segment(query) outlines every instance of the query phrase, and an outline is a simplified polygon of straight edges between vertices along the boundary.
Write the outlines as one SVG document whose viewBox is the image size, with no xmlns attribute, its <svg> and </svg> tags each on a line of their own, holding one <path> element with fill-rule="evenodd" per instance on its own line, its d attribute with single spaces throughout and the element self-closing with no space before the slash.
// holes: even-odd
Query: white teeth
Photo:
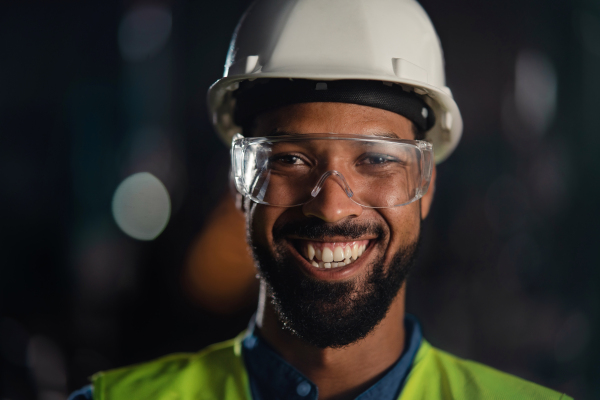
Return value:
<svg viewBox="0 0 600 400">
<path fill-rule="evenodd" d="M 334 261 L 334 256 L 332 251 L 328 247 L 324 247 L 322 251 L 322 260 L 327 263 Z"/>
<path fill-rule="evenodd" d="M 362 245 L 354 244 L 351 246 L 349 245 L 345 247 L 337 246 L 333 250 L 329 247 L 324 246 L 320 248 L 310 243 L 304 247 L 303 254 L 308 260 L 311 265 L 316 268 L 336 268 L 345 266 L 350 264 L 360 257 L 366 250 L 367 245 Z"/>
<path fill-rule="evenodd" d="M 339 246 L 335 248 L 333 254 L 333 260 L 336 261 L 341 261 L 345 258 L 344 255 L 344 250 L 340 247 Z"/>
<path fill-rule="evenodd" d="M 312 244 L 308 244 L 307 254 L 307 258 L 310 260 L 313 260 L 315 256 L 315 250 Z"/>
<path fill-rule="evenodd" d="M 352 254 L 352 251 L 351 246 L 346 246 L 344 250 L 344 258 L 347 259 L 351 258 Z"/>
<path fill-rule="evenodd" d="M 358 244 L 354 244 L 352 247 L 352 258 L 357 259 L 359 255 L 358 254 L 359 245 Z"/>
</svg>

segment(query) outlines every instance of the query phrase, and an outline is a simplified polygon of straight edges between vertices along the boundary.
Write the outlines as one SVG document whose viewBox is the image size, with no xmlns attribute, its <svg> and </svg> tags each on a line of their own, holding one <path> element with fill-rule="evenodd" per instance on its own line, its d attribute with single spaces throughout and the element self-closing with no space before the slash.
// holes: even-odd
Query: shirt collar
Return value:
<svg viewBox="0 0 600 400">
<path fill-rule="evenodd" d="M 318 396 L 318 387 L 285 360 L 260 336 L 255 328 L 255 319 L 252 318 L 248 328 L 248 332 L 243 341 L 242 352 L 248 373 L 252 395 L 255 400 L 277 399 L 304 400 L 316 400 Z M 421 328 L 417 318 L 407 313 L 404 320 L 406 334 L 404 351 L 394 365 L 375 383 L 356 398 L 356 400 L 393 400 L 397 399 L 403 387 L 422 339 Z"/>
</svg>

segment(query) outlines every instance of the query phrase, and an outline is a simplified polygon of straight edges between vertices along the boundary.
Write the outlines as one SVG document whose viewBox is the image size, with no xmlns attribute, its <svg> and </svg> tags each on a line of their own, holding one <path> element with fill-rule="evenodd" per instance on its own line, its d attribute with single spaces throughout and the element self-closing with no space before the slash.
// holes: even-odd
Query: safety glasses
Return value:
<svg viewBox="0 0 600 400">
<path fill-rule="evenodd" d="M 408 204 L 420 198 L 426 193 L 430 183 L 433 163 L 433 146 L 426 141 L 397 139 L 363 135 L 323 134 L 305 134 L 249 138 L 236 134 L 233 139 L 231 151 L 233 172 L 237 191 L 257 203 L 274 206 L 291 207 L 302 205 L 312 200 L 329 184 L 335 184 L 355 203 L 367 208 L 390 208 Z"/>
</svg>

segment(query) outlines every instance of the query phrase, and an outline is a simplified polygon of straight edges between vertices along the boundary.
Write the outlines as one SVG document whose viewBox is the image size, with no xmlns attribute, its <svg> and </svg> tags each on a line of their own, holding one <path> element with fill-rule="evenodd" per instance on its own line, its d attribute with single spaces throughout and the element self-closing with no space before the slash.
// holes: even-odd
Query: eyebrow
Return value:
<svg viewBox="0 0 600 400">
<path fill-rule="evenodd" d="M 388 138 L 399 139 L 400 137 L 394 133 L 392 132 L 375 132 L 377 133 L 373 133 L 370 135 L 368 136 L 374 136 Z"/>
</svg>

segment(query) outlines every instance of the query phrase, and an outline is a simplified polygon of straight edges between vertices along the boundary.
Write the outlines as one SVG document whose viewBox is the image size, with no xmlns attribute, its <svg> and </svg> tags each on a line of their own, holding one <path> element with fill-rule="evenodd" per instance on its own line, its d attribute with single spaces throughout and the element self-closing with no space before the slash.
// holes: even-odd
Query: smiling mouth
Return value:
<svg viewBox="0 0 600 400">
<path fill-rule="evenodd" d="M 298 251 L 313 267 L 323 269 L 339 268 L 351 264 L 362 256 L 369 244 L 369 240 L 354 241 L 346 242 L 318 242 L 314 241 L 300 240 L 297 245 Z"/>
</svg>

